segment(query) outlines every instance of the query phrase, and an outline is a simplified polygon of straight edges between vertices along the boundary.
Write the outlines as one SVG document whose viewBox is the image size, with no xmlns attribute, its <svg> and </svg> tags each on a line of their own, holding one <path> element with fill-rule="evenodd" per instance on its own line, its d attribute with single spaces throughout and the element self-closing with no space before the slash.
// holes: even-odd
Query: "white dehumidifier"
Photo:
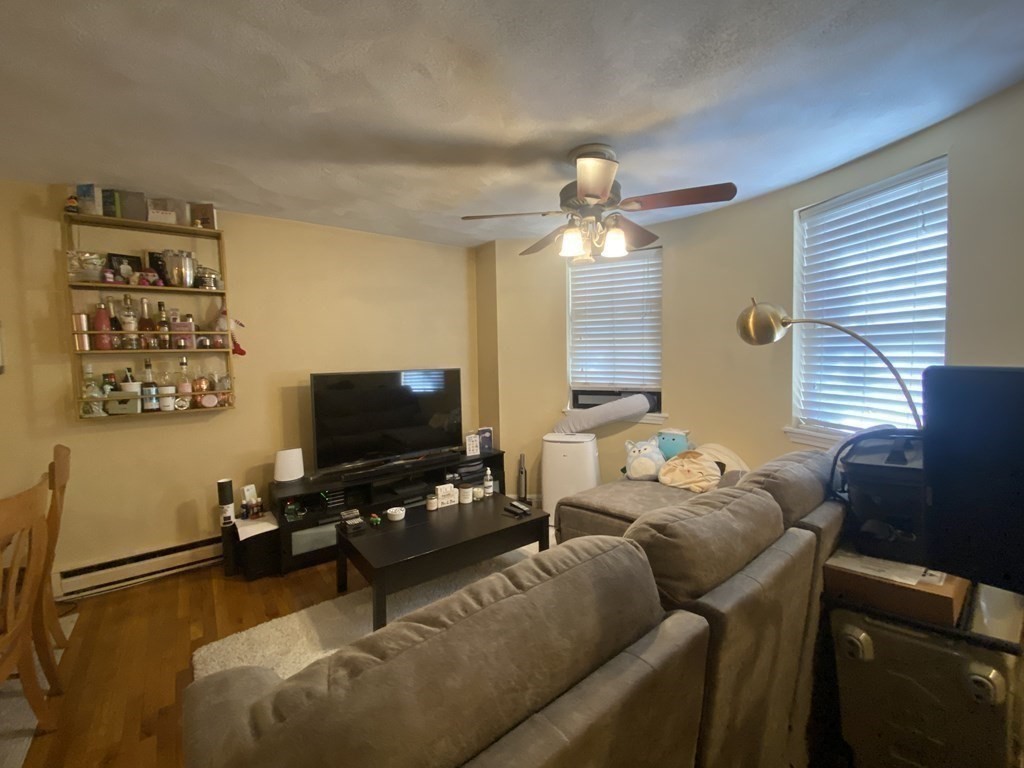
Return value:
<svg viewBox="0 0 1024 768">
<path fill-rule="evenodd" d="M 560 500 L 583 490 L 595 487 L 599 484 L 598 452 L 596 435 L 584 433 L 548 433 L 543 439 L 541 488 L 542 496 L 541 508 L 550 514 L 553 525 L 556 507 Z"/>
</svg>

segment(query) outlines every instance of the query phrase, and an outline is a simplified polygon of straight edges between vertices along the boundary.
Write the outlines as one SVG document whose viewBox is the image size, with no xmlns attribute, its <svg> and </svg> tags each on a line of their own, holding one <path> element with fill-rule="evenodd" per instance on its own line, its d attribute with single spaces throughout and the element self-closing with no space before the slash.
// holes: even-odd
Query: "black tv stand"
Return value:
<svg viewBox="0 0 1024 768">
<path fill-rule="evenodd" d="M 450 475 L 461 474 L 471 466 L 480 465 L 490 469 L 496 490 L 506 490 L 503 451 L 482 451 L 479 456 L 466 456 L 464 452 L 445 451 L 357 465 L 287 482 L 271 482 L 268 493 L 270 504 L 280 525 L 281 573 L 334 559 L 336 554 L 334 525 L 344 509 L 358 509 L 364 516 L 374 512 L 381 514 L 390 506 L 420 507 L 434 486 L 447 482 Z"/>
</svg>

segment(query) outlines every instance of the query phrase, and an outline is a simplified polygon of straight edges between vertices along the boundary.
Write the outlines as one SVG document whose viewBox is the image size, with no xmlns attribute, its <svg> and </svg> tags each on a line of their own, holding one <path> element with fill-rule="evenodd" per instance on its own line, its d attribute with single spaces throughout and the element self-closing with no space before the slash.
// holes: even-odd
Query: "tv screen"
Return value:
<svg viewBox="0 0 1024 768">
<path fill-rule="evenodd" d="M 925 475 L 932 499 L 929 513 L 932 536 L 930 567 L 1019 593 L 1024 593 L 1024 395 L 1024 368 L 953 366 L 931 366 L 923 372 L 924 409 L 923 454 Z"/>
<path fill-rule="evenodd" d="M 354 466 L 363 463 L 460 448 L 462 444 L 460 369 L 421 369 L 397 371 L 320 373 L 310 374 L 315 464 L 317 471 Z"/>
</svg>

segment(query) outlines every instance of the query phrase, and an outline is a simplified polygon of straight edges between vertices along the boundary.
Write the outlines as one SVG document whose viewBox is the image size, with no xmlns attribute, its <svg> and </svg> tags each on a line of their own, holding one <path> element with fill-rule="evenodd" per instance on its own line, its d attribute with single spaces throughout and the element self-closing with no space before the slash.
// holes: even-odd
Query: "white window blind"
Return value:
<svg viewBox="0 0 1024 768">
<path fill-rule="evenodd" d="M 944 363 L 946 300 L 947 224 L 947 161 L 943 157 L 876 185 L 800 211 L 797 216 L 794 317 L 830 320 L 855 331 L 880 348 L 904 378 L 920 411 L 921 403 L 921 374 L 927 366 Z M 905 399 L 891 373 L 871 351 L 851 337 L 833 329 L 812 324 L 793 325 L 797 343 L 794 359 L 794 412 L 796 424 L 839 429 L 861 428 L 881 423 L 915 426 Z"/>
<path fill-rule="evenodd" d="M 569 379 L 571 390 L 654 391 L 661 389 L 662 256 L 660 248 L 633 252 L 625 258 L 569 267 Z"/>
</svg>

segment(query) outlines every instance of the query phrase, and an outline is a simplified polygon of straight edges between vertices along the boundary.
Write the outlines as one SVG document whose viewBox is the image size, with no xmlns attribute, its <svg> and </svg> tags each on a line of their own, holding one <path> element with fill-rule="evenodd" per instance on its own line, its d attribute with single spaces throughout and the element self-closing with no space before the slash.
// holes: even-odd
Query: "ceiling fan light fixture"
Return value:
<svg viewBox="0 0 1024 768">
<path fill-rule="evenodd" d="M 621 258 L 628 255 L 624 229 L 617 226 L 611 226 L 606 230 L 604 246 L 602 252 L 603 258 Z"/>
<path fill-rule="evenodd" d="M 578 265 L 591 264 L 595 263 L 595 259 L 593 257 L 590 253 L 583 253 L 583 254 L 573 257 L 571 264 L 574 265 Z"/>
<path fill-rule="evenodd" d="M 573 257 L 579 257 L 587 254 L 583 241 L 583 235 L 581 230 L 577 225 L 566 229 L 562 235 L 562 243 L 559 255 L 566 258 Z"/>
</svg>

